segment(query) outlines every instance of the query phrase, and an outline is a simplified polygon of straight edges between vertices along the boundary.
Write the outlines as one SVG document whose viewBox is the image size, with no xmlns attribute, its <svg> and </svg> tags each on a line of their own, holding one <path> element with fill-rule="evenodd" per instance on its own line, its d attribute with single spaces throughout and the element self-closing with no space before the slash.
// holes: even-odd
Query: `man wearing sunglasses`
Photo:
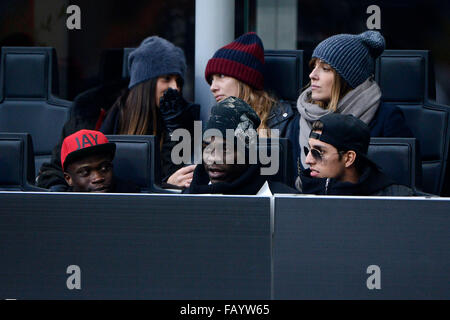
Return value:
<svg viewBox="0 0 450 320">
<path fill-rule="evenodd" d="M 405 186 L 397 184 L 380 171 L 378 167 L 367 157 L 367 153 L 370 141 L 370 129 L 365 123 L 351 115 L 347 115 L 331 113 L 324 116 L 314 123 L 309 138 L 309 148 L 305 147 L 304 151 L 306 158 L 306 163 L 310 167 L 301 173 L 296 187 L 306 194 L 337 195 L 391 196 L 411 196 L 416 195 L 413 190 Z"/>
</svg>

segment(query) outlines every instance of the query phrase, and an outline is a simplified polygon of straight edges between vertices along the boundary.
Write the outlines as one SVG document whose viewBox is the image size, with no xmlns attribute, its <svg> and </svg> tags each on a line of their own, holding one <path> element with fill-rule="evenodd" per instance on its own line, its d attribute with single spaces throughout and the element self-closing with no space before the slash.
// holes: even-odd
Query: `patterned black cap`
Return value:
<svg viewBox="0 0 450 320">
<path fill-rule="evenodd" d="M 244 101 L 235 97 L 228 97 L 212 107 L 210 117 L 206 125 L 205 130 L 212 129 L 217 129 L 222 133 L 223 138 L 227 138 L 226 131 L 228 129 L 234 130 L 234 137 L 248 145 L 248 143 L 256 140 L 257 136 L 257 129 L 262 122 L 254 110 Z"/>
</svg>

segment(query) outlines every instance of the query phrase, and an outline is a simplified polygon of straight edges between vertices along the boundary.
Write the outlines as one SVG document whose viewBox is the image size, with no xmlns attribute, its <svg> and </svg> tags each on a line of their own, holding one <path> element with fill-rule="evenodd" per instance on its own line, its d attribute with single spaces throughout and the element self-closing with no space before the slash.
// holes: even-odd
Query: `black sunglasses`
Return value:
<svg viewBox="0 0 450 320">
<path fill-rule="evenodd" d="M 303 150 L 304 150 L 305 157 L 307 157 L 310 151 L 313 157 L 317 162 L 321 162 L 323 159 L 323 153 L 318 150 L 313 148 L 309 149 L 307 148 L 309 147 L 304 146 Z M 341 154 L 341 155 L 347 151 L 338 151 L 337 154 Z"/>
<path fill-rule="evenodd" d="M 309 149 L 308 147 L 304 146 L 304 151 L 305 157 L 308 156 L 308 155 L 310 151 L 312 155 L 315 160 L 319 162 L 322 161 L 322 153 L 316 149 Z"/>
</svg>

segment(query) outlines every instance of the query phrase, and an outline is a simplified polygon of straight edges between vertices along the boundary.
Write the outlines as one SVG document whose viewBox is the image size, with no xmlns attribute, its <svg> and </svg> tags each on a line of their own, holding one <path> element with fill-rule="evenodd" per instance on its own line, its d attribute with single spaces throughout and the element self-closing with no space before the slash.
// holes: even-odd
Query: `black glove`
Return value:
<svg viewBox="0 0 450 320">
<path fill-rule="evenodd" d="M 189 103 L 184 99 L 179 91 L 171 88 L 169 88 L 160 99 L 160 108 L 159 108 L 165 127 L 169 131 L 169 135 L 175 130 L 179 128 L 184 128 L 189 130 L 193 125 L 193 120 L 190 114 L 189 109 Z"/>
</svg>

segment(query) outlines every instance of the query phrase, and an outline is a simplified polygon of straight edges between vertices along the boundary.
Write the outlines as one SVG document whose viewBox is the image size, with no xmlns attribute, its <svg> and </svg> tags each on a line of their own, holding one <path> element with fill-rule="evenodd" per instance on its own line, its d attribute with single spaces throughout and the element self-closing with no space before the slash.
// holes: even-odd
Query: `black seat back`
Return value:
<svg viewBox="0 0 450 320">
<path fill-rule="evenodd" d="M 155 147 L 160 145 L 155 141 L 155 136 L 139 135 L 107 135 L 108 141 L 116 143 L 116 154 L 113 162 L 114 166 L 114 174 L 119 178 L 126 181 L 130 181 L 136 184 L 141 188 L 141 192 L 157 193 L 166 192 L 158 186 L 161 184 L 159 148 Z"/>
<path fill-rule="evenodd" d="M 36 166 L 37 170 L 43 162 L 49 161 L 53 147 L 57 144 L 63 125 L 69 117 L 71 102 L 59 99 L 53 95 L 58 93 L 58 76 L 55 49 L 39 47 L 3 47 L 1 51 L 0 82 L 0 132 L 29 132 L 33 138 Z"/>
<path fill-rule="evenodd" d="M 26 133 L 0 133 L 0 190 L 19 191 L 47 191 L 44 189 L 38 188 L 34 186 L 34 177 L 35 173 L 32 137 Z"/>
<path fill-rule="evenodd" d="M 122 77 L 125 78 L 126 78 L 130 77 L 128 65 L 128 57 L 131 52 L 137 48 L 124 48 L 123 50 L 123 54 L 122 73 Z"/>
<path fill-rule="evenodd" d="M 382 103 L 398 106 L 402 111 L 409 126 L 417 140 L 420 147 L 423 183 L 423 191 L 434 194 L 440 195 L 443 189 L 445 173 L 448 166 L 448 158 L 450 134 L 450 107 L 437 104 L 431 100 L 435 95 L 434 77 L 431 64 L 429 51 L 393 50 L 387 50 L 377 59 L 376 72 L 376 79 L 382 89 Z"/>
<path fill-rule="evenodd" d="M 99 70 L 99 78 L 100 84 L 107 83 L 112 81 L 116 81 L 122 79 L 122 73 L 123 53 L 124 53 L 123 49 L 117 48 L 110 48 L 102 51 L 100 59 Z"/>
<path fill-rule="evenodd" d="M 417 188 L 421 189 L 421 166 L 419 149 L 415 138 L 371 138 L 370 144 L 368 152 L 368 157 L 378 165 L 386 175 L 399 184 L 405 185 L 413 188 Z"/>
<path fill-rule="evenodd" d="M 430 50 L 385 50 L 381 56 L 377 59 L 375 79 L 379 85 L 382 91 L 382 100 L 393 102 L 421 102 L 435 99 L 436 94 L 433 63 Z"/>
<path fill-rule="evenodd" d="M 279 99 L 287 101 L 295 104 L 300 93 L 303 87 L 308 81 L 303 77 L 307 75 L 307 63 L 305 58 L 305 54 L 303 50 L 267 50 L 264 52 L 265 62 L 265 69 L 264 74 L 265 90 L 275 95 Z"/>
</svg>

